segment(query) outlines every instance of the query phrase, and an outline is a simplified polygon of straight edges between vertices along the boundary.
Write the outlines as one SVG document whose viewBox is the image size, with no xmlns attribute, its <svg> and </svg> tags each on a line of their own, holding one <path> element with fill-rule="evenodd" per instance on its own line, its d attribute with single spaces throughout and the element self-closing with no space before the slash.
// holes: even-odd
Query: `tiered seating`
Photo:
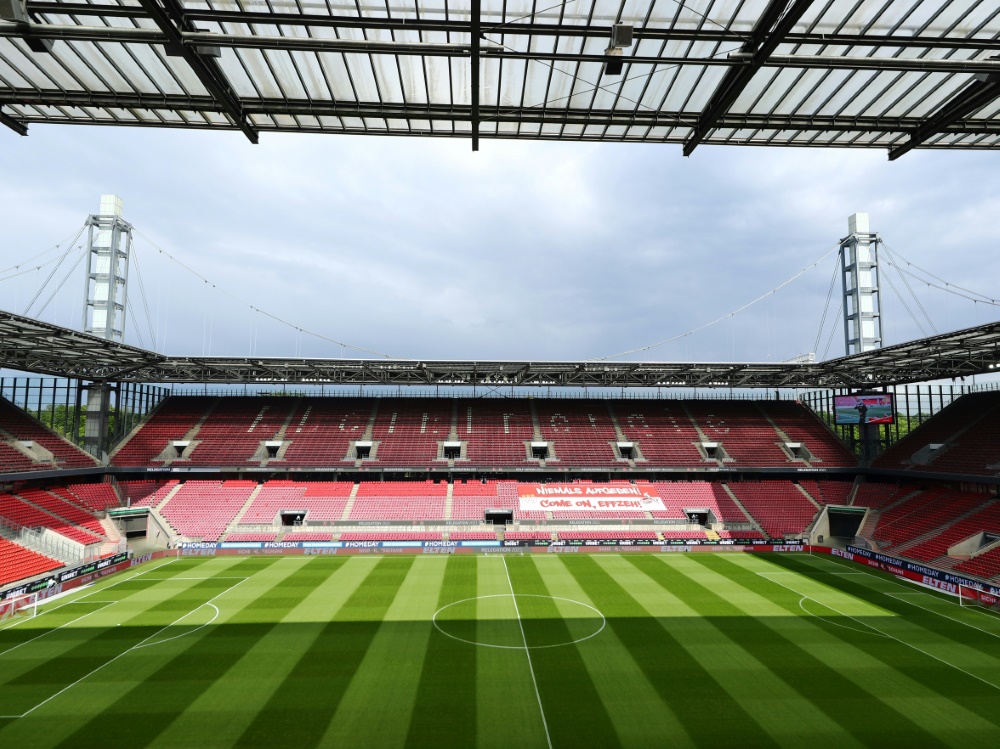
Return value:
<svg viewBox="0 0 1000 749">
<path fill-rule="evenodd" d="M 453 486 L 453 494 L 451 518 L 458 520 L 482 520 L 486 509 L 517 509 L 518 505 L 516 486 L 513 482 L 502 482 L 490 481 L 486 483 L 474 482 L 460 482 L 456 481 Z M 512 494 L 508 493 L 502 499 L 498 494 L 500 483 L 514 484 L 514 490 Z"/>
<path fill-rule="evenodd" d="M 348 461 L 353 462 L 354 456 L 349 454 L 350 442 L 362 439 L 370 419 L 374 401 L 369 399 L 339 398 L 304 398 L 299 401 L 285 434 L 285 440 L 290 441 L 283 458 L 283 464 L 295 466 L 332 466 L 341 465 Z"/>
<path fill-rule="evenodd" d="M 261 542 L 274 541 L 277 534 L 274 532 L 265 532 L 243 533 L 237 532 L 235 533 L 230 533 L 226 536 L 225 541 L 232 542 Z"/>
<path fill-rule="evenodd" d="M 371 520 L 442 520 L 445 516 L 445 507 L 447 483 L 424 482 L 373 482 L 360 484 L 348 519 L 356 521 Z"/>
<path fill-rule="evenodd" d="M 741 502 L 772 539 L 802 533 L 815 517 L 817 509 L 791 481 L 768 481 L 731 483 L 729 486 Z"/>
<path fill-rule="evenodd" d="M 813 412 L 800 403 L 789 401 L 759 401 L 758 405 L 769 415 L 783 432 L 789 437 L 790 441 L 802 443 L 813 456 L 812 464 L 827 468 L 832 467 L 853 467 L 858 462 L 846 447 L 816 416 Z"/>
<path fill-rule="evenodd" d="M 803 480 L 798 483 L 809 493 L 811 497 L 821 505 L 827 504 L 836 505 L 846 505 L 853 487 L 853 482 L 825 481 L 819 481 Z"/>
<path fill-rule="evenodd" d="M 156 459 L 168 446 L 171 441 L 180 440 L 193 428 L 215 402 L 216 398 L 196 396 L 170 396 L 163 401 L 150 417 L 130 439 L 112 453 L 112 460 L 115 465 L 124 466 L 139 466 L 160 463 Z"/>
<path fill-rule="evenodd" d="M 105 511 L 111 508 L 116 508 L 120 506 L 120 501 L 111 484 L 99 483 L 97 484 L 71 484 L 66 488 L 78 502 L 94 511 Z"/>
<path fill-rule="evenodd" d="M 528 461 L 525 443 L 534 440 L 534 428 L 529 403 L 520 400 L 480 399 L 478 400 L 459 400 L 457 432 L 459 439 L 467 441 L 467 459 L 470 464 L 487 467 L 524 466 L 534 463 Z"/>
<path fill-rule="evenodd" d="M 504 535 L 504 540 L 551 540 L 552 536 L 551 532 L 547 531 L 506 531 Z"/>
<path fill-rule="evenodd" d="M 618 439 L 607 408 L 607 402 L 594 400 L 544 399 L 535 401 L 542 438 L 553 442 L 556 461 L 559 465 L 582 466 L 597 466 L 620 465 L 626 462 L 616 457 L 612 444 Z"/>
<path fill-rule="evenodd" d="M 293 531 L 285 533 L 282 541 L 297 542 L 318 542 L 331 541 L 333 533 L 327 532 Z"/>
<path fill-rule="evenodd" d="M 596 531 L 558 531 L 558 538 L 561 540 L 657 540 L 657 533 L 654 531 Z"/>
<path fill-rule="evenodd" d="M 63 563 L 33 551 L 6 539 L 0 538 L 0 586 L 45 573 L 62 567 Z"/>
<path fill-rule="evenodd" d="M 199 443 L 189 456 L 190 464 L 213 466 L 243 466 L 249 463 L 259 463 L 260 458 L 254 459 L 262 441 L 272 440 L 287 418 L 294 401 L 290 398 L 231 397 L 221 399 L 194 437 Z"/>
<path fill-rule="evenodd" d="M 1000 547 L 997 547 L 974 558 L 956 565 L 953 569 L 957 572 L 973 575 L 984 578 L 990 578 L 1000 575 Z"/>
<path fill-rule="evenodd" d="M 538 520 L 546 518 L 546 513 L 542 511 L 532 510 L 520 510 L 520 505 L 517 482 L 507 481 L 505 482 L 497 482 L 497 495 L 500 502 L 499 507 L 504 508 L 509 507 L 513 508 L 514 512 L 513 516 L 515 520 Z"/>
<path fill-rule="evenodd" d="M 180 481 L 171 479 L 170 481 L 127 481 L 119 483 L 127 502 L 132 507 L 156 507 Z"/>
<path fill-rule="evenodd" d="M 964 395 L 938 413 L 876 459 L 874 466 L 886 468 L 907 468 L 920 471 L 938 471 L 990 475 L 1000 474 L 1000 404 L 1000 392 L 984 392 Z M 912 465 L 911 457 L 930 444 L 944 444 L 945 448 L 926 466 Z"/>
<path fill-rule="evenodd" d="M 379 444 L 376 458 L 379 464 L 410 467 L 433 466 L 438 454 L 438 443 L 448 439 L 451 430 L 452 412 L 451 401 L 440 399 L 422 399 L 388 398 L 381 400 L 372 435 Z"/>
<path fill-rule="evenodd" d="M 0 472 L 14 472 L 36 470 L 50 470 L 54 467 L 61 468 L 91 468 L 98 464 L 92 457 L 68 441 L 54 433 L 6 399 L 0 397 L 0 468 Z M 51 453 L 55 463 L 46 462 L 36 463 L 7 444 L 8 439 L 20 441 L 30 441 L 36 443 Z"/>
<path fill-rule="evenodd" d="M 661 482 L 655 484 L 659 494 L 668 510 L 652 512 L 654 518 L 685 518 L 684 509 L 706 508 L 711 509 L 719 521 L 726 522 L 749 522 L 747 518 L 720 484 L 700 481 L 691 482 Z"/>
<path fill-rule="evenodd" d="M 340 534 L 339 541 L 440 541 L 443 537 L 442 533 L 438 532 L 418 532 L 414 531 L 408 532 L 405 531 L 401 532 L 347 532 Z"/>
<path fill-rule="evenodd" d="M 16 492 L 19 497 L 28 501 L 51 514 L 68 521 L 74 525 L 90 532 L 96 536 L 101 537 L 105 536 L 105 531 L 99 520 L 92 514 L 71 503 L 68 492 L 57 488 L 50 491 L 31 489 L 23 489 Z"/>
<path fill-rule="evenodd" d="M 206 541 L 217 541 L 224 530 L 246 502 L 257 483 L 250 481 L 187 481 L 181 488 L 163 507 L 161 513 L 177 533 L 192 538 L 199 538 Z"/>
<path fill-rule="evenodd" d="M 716 401 L 690 401 L 686 405 L 691 417 L 700 427 L 710 441 L 721 442 L 725 452 L 737 465 L 758 466 L 785 466 L 791 461 L 779 445 L 783 441 L 753 401 Z"/>
<path fill-rule="evenodd" d="M 493 531 L 454 531 L 449 533 L 449 540 L 456 541 L 496 540 L 496 533 Z"/>
<path fill-rule="evenodd" d="M 239 525 L 249 525 L 272 524 L 281 510 L 307 510 L 306 522 L 334 522 L 340 520 L 353 485 L 346 482 L 298 482 L 279 480 L 272 480 L 265 483 L 249 508 L 239 521 Z"/>
<path fill-rule="evenodd" d="M 946 555 L 949 547 L 977 533 L 984 531 L 995 534 L 1000 533 L 1000 504 L 992 503 L 969 516 L 937 532 L 930 538 L 907 548 L 902 553 L 909 558 L 929 562 L 939 557 Z M 985 499 L 984 495 L 968 495 L 969 500 L 981 502 Z"/>
<path fill-rule="evenodd" d="M 872 483 L 859 484 L 854 500 L 854 505 L 880 509 L 889 505 L 917 489 L 915 485 L 908 485 Z"/>
<path fill-rule="evenodd" d="M 69 522 L 34 507 L 11 494 L 0 494 L 0 517 L 19 525 L 33 528 L 38 527 L 48 528 L 70 539 L 86 546 L 100 542 L 102 538 L 78 527 Z"/>
<path fill-rule="evenodd" d="M 638 442 L 643 457 L 649 465 L 692 467 L 703 466 L 705 462 L 695 445 L 700 441 L 700 436 L 684 411 L 681 402 L 639 401 L 612 401 L 609 406 L 616 413 L 619 426 L 628 440 Z"/>
<path fill-rule="evenodd" d="M 959 493 L 948 489 L 928 489 L 883 512 L 871 536 L 882 546 L 897 545 L 911 541 L 921 535 L 931 531 L 948 521 L 969 511 L 984 500 L 982 495 L 971 495 Z"/>
</svg>

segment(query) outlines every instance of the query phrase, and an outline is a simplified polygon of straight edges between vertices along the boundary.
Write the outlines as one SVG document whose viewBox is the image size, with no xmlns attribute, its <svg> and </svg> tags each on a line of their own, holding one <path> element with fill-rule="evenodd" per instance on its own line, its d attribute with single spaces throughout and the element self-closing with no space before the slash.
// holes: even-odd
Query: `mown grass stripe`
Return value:
<svg viewBox="0 0 1000 749">
<path fill-rule="evenodd" d="M 435 629 L 430 634 L 406 741 L 407 746 L 424 747 L 474 746 L 476 742 L 476 660 L 470 646 L 447 637 Z M 478 583 L 477 568 L 479 561 L 476 556 L 454 555 L 447 559 L 443 582 L 437 600 L 437 609 L 460 600 L 477 596 Z M 461 627 L 462 635 L 473 641 L 476 636 L 476 624 L 473 618 Z"/>
<path fill-rule="evenodd" d="M 628 558 L 628 562 L 658 584 L 680 597 L 701 617 L 701 621 L 719 631 L 753 658 L 748 670 L 758 675 L 747 684 L 761 690 L 768 700 L 775 700 L 775 711 L 758 708 L 757 713 L 769 731 L 794 744 L 801 740 L 797 726 L 802 722 L 809 724 L 811 738 L 820 744 L 840 746 L 853 740 L 865 744 L 874 738 L 867 724 L 857 718 L 859 712 L 867 715 L 891 732 L 917 745 L 930 747 L 940 745 L 934 737 L 922 730 L 903 714 L 880 701 L 877 696 L 858 689 L 833 668 L 799 647 L 796 642 L 767 626 L 756 616 L 752 605 L 746 610 L 725 599 L 720 591 L 730 589 L 714 579 L 711 584 L 696 573 L 701 567 L 699 558 L 673 560 L 668 565 L 655 558 Z M 781 680 L 780 688 L 773 685 L 774 680 Z M 780 695 L 785 704 L 777 703 Z"/>
<path fill-rule="evenodd" d="M 699 623 L 693 617 L 677 623 L 654 617 L 593 558 L 584 555 L 563 561 L 583 588 L 608 618 L 609 624 L 643 670 L 664 701 L 681 720 L 689 734 L 696 737 L 700 746 L 731 746 L 735 739 L 758 747 L 776 746 L 775 740 L 759 725 L 756 719 L 726 690 L 698 658 L 693 655 L 681 640 L 684 635 L 676 631 L 675 626 L 694 628 L 693 637 L 698 638 Z"/>
<path fill-rule="evenodd" d="M 294 667 L 302 653 L 365 577 L 361 569 L 348 568 L 346 558 L 310 557 L 290 557 L 274 563 L 271 572 L 278 574 L 287 569 L 295 570 L 293 574 L 270 586 L 240 612 L 241 624 L 277 622 L 263 636 L 248 646 L 238 661 L 206 690 L 152 742 L 152 746 L 183 746 L 210 725 L 213 742 L 228 747 L 243 733 L 250 718 L 265 705 L 283 679 Z M 255 586 L 265 582 L 268 572 L 258 572 L 254 579 Z"/>
<path fill-rule="evenodd" d="M 108 740 L 108 724 L 115 726 L 114 737 L 122 746 L 139 747 L 148 745 L 198 698 L 204 691 L 208 689 L 262 637 L 276 625 L 277 617 L 262 622 L 254 613 L 256 608 L 267 608 L 279 616 L 283 608 L 272 608 L 267 593 L 276 586 L 287 585 L 297 571 L 289 568 L 288 574 L 276 574 L 243 583 L 256 588 L 256 597 L 212 626 L 162 646 L 149 648 L 129 657 L 130 672 L 111 669 L 94 676 L 88 687 L 99 692 L 105 689 L 119 694 L 112 704 L 103 704 L 87 722 L 78 726 L 56 746 L 63 747 L 96 746 Z M 29 729 L 36 718 L 34 714 L 18 723 L 17 729 Z M 52 720 L 49 712 L 40 710 L 37 720 Z M 121 690 L 121 684 L 138 679 L 128 690 Z M 53 709 L 64 710 L 62 706 L 53 703 Z"/>
<path fill-rule="evenodd" d="M 379 559 L 361 584 L 311 644 L 265 705 L 255 716 L 235 745 L 243 747 L 272 746 L 314 747 L 322 736 L 375 636 L 385 614 L 396 595 L 414 561 L 413 557 L 385 557 Z"/>
<path fill-rule="evenodd" d="M 688 734 L 682 722 L 647 678 L 644 671 L 618 637 L 614 629 L 605 625 L 598 634 L 578 644 L 578 650 L 624 746 L 647 746 L 668 737 L 672 748 L 697 746 L 697 737 Z M 550 591 L 558 592 L 559 596 L 598 608 L 567 567 L 562 555 L 536 555 L 535 559 L 537 568 Z M 594 633 L 604 620 L 576 604 L 558 603 L 573 637 L 585 638 Z M 636 720 L 636 715 L 641 715 L 643 720 Z"/>
<path fill-rule="evenodd" d="M 553 746 L 620 746 L 618 734 L 576 646 L 532 649 L 531 656 L 537 686 Z M 506 561 L 512 586 L 516 595 L 525 639 L 529 646 L 571 642 L 574 638 L 543 580 L 532 557 L 511 556 Z"/>
<path fill-rule="evenodd" d="M 767 581 L 756 573 L 760 571 L 775 571 L 775 567 L 759 555 L 735 555 L 699 556 L 698 563 L 765 597 L 761 605 L 766 614 L 760 620 L 767 626 L 780 632 L 816 658 L 825 663 L 853 685 L 854 689 L 868 694 L 884 703 L 944 744 L 969 746 L 994 745 L 997 729 L 994 718 L 955 699 L 948 682 L 938 682 L 921 668 L 921 662 L 935 662 L 891 640 L 846 629 L 802 610 L 799 606 L 800 595 Z M 874 740 L 882 736 L 883 722 L 875 721 L 868 724 Z M 913 665 L 903 670 L 895 666 L 902 659 Z M 980 698 L 987 697 L 985 688 L 978 691 Z"/>
</svg>

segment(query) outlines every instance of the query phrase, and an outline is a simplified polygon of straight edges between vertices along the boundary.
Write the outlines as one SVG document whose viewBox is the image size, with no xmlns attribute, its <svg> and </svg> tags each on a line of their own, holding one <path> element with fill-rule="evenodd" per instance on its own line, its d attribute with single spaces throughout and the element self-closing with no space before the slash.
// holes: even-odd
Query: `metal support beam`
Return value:
<svg viewBox="0 0 1000 749">
<path fill-rule="evenodd" d="M 949 125 L 972 114 L 1000 97 L 1000 75 L 994 73 L 978 76 L 914 130 L 908 141 L 901 146 L 891 149 L 889 153 L 889 161 L 894 160 L 907 153 L 937 134 L 944 132 Z"/>
<path fill-rule="evenodd" d="M 0 123 L 22 136 L 28 136 L 28 127 L 23 123 L 6 113 L 2 111 L 2 106 L 0 106 Z"/>
<path fill-rule="evenodd" d="M 471 0 L 471 41 L 472 45 L 471 54 L 471 124 L 472 152 L 479 151 L 480 111 L 480 79 L 481 29 L 480 25 L 481 9 L 481 0 Z"/>
<path fill-rule="evenodd" d="M 753 55 L 750 66 L 728 70 L 704 110 L 697 127 L 683 147 L 684 156 L 690 156 L 695 149 L 716 126 L 719 120 L 736 100 L 759 69 L 809 7 L 813 0 L 795 0 L 789 8 L 787 0 L 771 0 L 754 28 L 749 41 L 745 43 L 742 51 Z"/>
<path fill-rule="evenodd" d="M 259 139 L 258 132 L 249 122 L 243 110 L 242 104 L 231 88 L 217 63 L 213 59 L 201 57 L 192 47 L 183 44 L 183 31 L 188 30 L 178 26 L 157 0 L 138 0 L 145 11 L 172 43 L 180 48 L 181 54 L 194 73 L 214 98 L 218 100 L 223 110 L 252 143 L 256 144 Z M 182 12 L 174 0 L 164 0 L 167 7 L 171 9 L 176 17 L 183 19 Z"/>
</svg>

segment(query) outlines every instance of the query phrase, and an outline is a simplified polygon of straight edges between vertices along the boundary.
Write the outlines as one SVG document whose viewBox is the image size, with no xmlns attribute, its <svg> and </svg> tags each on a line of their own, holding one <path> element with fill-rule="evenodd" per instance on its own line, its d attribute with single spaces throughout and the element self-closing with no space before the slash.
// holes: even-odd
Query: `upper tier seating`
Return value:
<svg viewBox="0 0 1000 749">
<path fill-rule="evenodd" d="M 0 397 L 0 473 L 42 470 L 51 470 L 55 468 L 93 468 L 99 463 L 82 450 L 53 432 L 6 399 Z M 53 461 L 43 460 L 38 462 L 20 452 L 12 446 L 12 442 L 28 442 L 35 443 L 52 455 Z"/>
<path fill-rule="evenodd" d="M 783 438 L 767 418 L 766 410 L 790 439 L 801 441 L 823 466 L 853 465 L 853 458 L 806 407 L 790 402 L 543 399 L 396 398 L 252 397 L 174 396 L 167 398 L 134 435 L 112 455 L 115 466 L 174 464 L 224 467 L 262 465 L 276 468 L 353 466 L 359 458 L 351 443 L 365 439 L 377 443 L 373 452 L 361 461 L 362 468 L 399 467 L 445 470 L 453 460 L 456 467 L 494 469 L 538 467 L 539 459 L 530 457 L 529 444 L 536 440 L 551 443 L 545 466 L 557 468 L 601 467 L 627 469 L 630 461 L 616 456 L 616 441 L 635 442 L 634 457 L 639 467 L 715 468 L 717 461 L 703 457 L 698 446 L 702 441 L 720 441 L 728 457 L 725 466 L 786 466 L 803 464 L 790 458 L 782 447 Z M 464 444 L 461 457 L 445 457 L 441 443 L 454 440 Z M 260 444 L 267 441 L 281 442 L 277 455 L 270 457 Z M 171 441 L 191 442 L 180 458 Z"/>
<path fill-rule="evenodd" d="M 63 563 L 33 551 L 6 539 L 0 537 L 0 586 L 36 576 L 62 567 Z"/>
<path fill-rule="evenodd" d="M 874 465 L 878 467 L 929 472 L 939 472 L 982 475 L 1000 475 L 1000 392 L 983 392 L 963 395 L 909 434 L 876 459 Z M 912 457 L 932 444 L 939 444 L 945 446 L 931 455 L 926 465 L 913 464 Z"/>
<path fill-rule="evenodd" d="M 618 439 L 608 411 L 607 402 L 597 400 L 543 399 L 534 401 L 542 439 L 552 442 L 556 460 L 546 462 L 547 465 L 588 466 L 627 465 L 627 461 L 617 458 L 612 444 Z"/>
<path fill-rule="evenodd" d="M 740 501 L 760 524 L 771 538 L 775 538 L 802 533 L 812 521 L 818 510 L 791 481 L 768 481 L 730 483 L 729 486 Z"/>
<path fill-rule="evenodd" d="M 397 466 L 432 467 L 437 460 L 439 465 L 447 464 L 438 460 L 440 442 L 448 440 L 451 431 L 452 413 L 451 401 L 432 399 L 385 398 L 380 400 L 378 411 L 372 433 L 373 440 L 378 442 L 376 459 L 379 464 Z"/>
</svg>

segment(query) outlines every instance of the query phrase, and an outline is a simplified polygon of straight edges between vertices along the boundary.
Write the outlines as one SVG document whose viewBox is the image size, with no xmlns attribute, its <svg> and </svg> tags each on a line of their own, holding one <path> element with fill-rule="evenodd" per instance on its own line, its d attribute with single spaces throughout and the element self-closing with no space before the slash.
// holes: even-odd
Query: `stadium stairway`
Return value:
<svg viewBox="0 0 1000 749">
<path fill-rule="evenodd" d="M 794 486 L 805 496 L 805 498 L 817 508 L 817 510 L 822 510 L 822 505 L 800 484 L 795 482 Z"/>
<path fill-rule="evenodd" d="M 352 487 L 343 511 L 341 515 L 340 520 L 344 521 L 348 520 L 356 499 L 360 485 L 356 483 Z M 372 420 L 369 424 L 369 429 L 371 429 L 374 419 L 373 415 Z"/>
<path fill-rule="evenodd" d="M 881 511 L 873 508 L 869 508 L 857 532 L 857 537 L 865 539 L 871 548 L 875 551 L 881 550 L 878 544 L 873 538 L 872 535 L 881 517 Z"/>
<path fill-rule="evenodd" d="M 241 530 L 237 528 L 242 519 L 264 487 L 264 484 L 260 483 L 251 492 L 245 503 L 236 514 L 230 523 L 226 527 L 224 533 L 227 534 Z"/>
<path fill-rule="evenodd" d="M 178 482 L 165 494 L 161 501 L 157 503 L 153 509 L 158 513 L 160 513 L 166 504 L 180 491 L 183 486 L 183 483 Z"/>
<path fill-rule="evenodd" d="M 763 538 L 768 538 L 768 535 L 763 528 L 742 503 L 727 484 L 723 483 L 721 486 L 734 503 L 746 517 L 751 526 L 760 533 Z"/>
<path fill-rule="evenodd" d="M 797 440 L 792 439 L 788 433 L 781 429 L 775 420 L 762 408 L 760 404 L 755 404 L 757 409 L 765 420 L 767 421 L 783 443 L 793 442 L 797 442 Z M 807 466 L 811 466 L 810 462 L 803 459 L 802 458 L 801 463 Z"/>
<path fill-rule="evenodd" d="M 445 501 L 444 515 L 444 519 L 450 521 L 452 518 L 452 512 L 454 483 L 448 483 Z"/>
</svg>

